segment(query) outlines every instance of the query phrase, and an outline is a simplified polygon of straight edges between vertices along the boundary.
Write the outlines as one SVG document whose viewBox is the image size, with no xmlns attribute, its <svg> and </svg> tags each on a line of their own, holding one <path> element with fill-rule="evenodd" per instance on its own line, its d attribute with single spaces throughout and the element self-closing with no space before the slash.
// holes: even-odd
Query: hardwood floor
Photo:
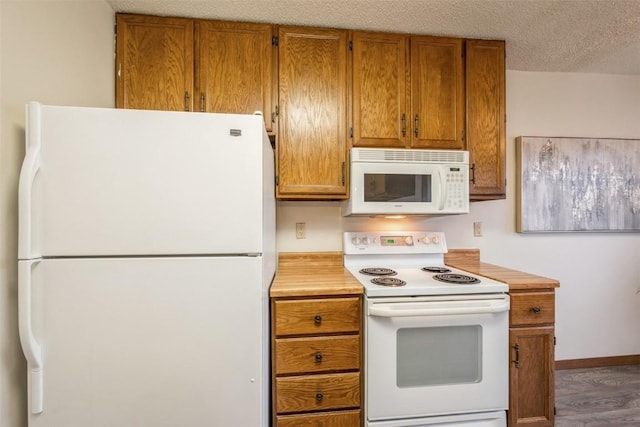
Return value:
<svg viewBox="0 0 640 427">
<path fill-rule="evenodd" d="M 556 427 L 640 427 L 640 365 L 621 366 L 579 369 L 556 370 Z"/>
</svg>

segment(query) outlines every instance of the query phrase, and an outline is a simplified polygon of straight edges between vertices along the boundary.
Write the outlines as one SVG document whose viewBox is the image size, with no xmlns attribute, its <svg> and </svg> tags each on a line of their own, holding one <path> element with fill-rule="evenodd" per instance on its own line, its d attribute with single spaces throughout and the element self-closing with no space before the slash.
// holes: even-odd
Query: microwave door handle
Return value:
<svg viewBox="0 0 640 427">
<path fill-rule="evenodd" d="M 438 168 L 438 174 L 441 186 L 441 193 L 440 202 L 438 208 L 441 212 L 444 208 L 445 201 L 447 197 L 446 190 L 446 183 L 444 179 L 443 173 L 441 168 Z"/>
<path fill-rule="evenodd" d="M 370 306 L 367 313 L 371 316 L 382 317 L 422 317 L 431 316 L 476 314 L 497 313 L 503 312 L 509 310 L 509 301 L 500 301 L 500 302 L 488 305 L 479 306 L 475 307 L 471 306 L 467 307 L 442 307 L 436 308 L 432 307 L 408 308 L 395 308 L 391 305 Z"/>
</svg>

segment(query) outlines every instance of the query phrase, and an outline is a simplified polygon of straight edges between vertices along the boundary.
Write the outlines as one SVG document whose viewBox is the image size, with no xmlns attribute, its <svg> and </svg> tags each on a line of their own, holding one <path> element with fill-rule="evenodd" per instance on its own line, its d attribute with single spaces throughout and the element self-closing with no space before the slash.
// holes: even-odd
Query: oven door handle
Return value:
<svg viewBox="0 0 640 427">
<path fill-rule="evenodd" d="M 370 316 L 385 317 L 419 317 L 432 316 L 455 315 L 468 315 L 494 313 L 498 313 L 508 311 L 510 305 L 508 300 L 500 300 L 487 303 L 486 301 L 481 304 L 473 304 L 462 306 L 457 304 L 453 306 L 447 306 L 441 303 L 429 304 L 421 304 L 417 307 L 412 303 L 385 304 L 373 305 L 368 308 L 368 313 Z"/>
</svg>

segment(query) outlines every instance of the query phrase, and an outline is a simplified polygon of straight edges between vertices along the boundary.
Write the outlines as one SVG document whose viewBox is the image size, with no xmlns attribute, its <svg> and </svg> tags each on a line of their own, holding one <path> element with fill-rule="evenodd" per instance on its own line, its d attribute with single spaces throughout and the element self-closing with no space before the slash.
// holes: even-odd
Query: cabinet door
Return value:
<svg viewBox="0 0 640 427">
<path fill-rule="evenodd" d="M 272 115 L 274 103 L 275 75 L 275 48 L 272 44 L 273 26 L 269 24 L 260 24 L 214 21 L 196 21 L 196 80 L 197 96 L 196 107 L 199 111 L 249 114 L 259 110 L 263 113 L 267 131 L 272 131 L 272 123 L 276 120 Z"/>
<path fill-rule="evenodd" d="M 353 36 L 353 140 L 352 145 L 358 147 L 396 147 L 405 148 L 408 144 L 410 131 L 407 89 L 408 37 L 398 34 L 355 32 Z"/>
<path fill-rule="evenodd" d="M 515 328 L 510 329 L 510 346 L 511 356 L 510 379 L 510 398 L 508 418 L 509 427 L 525 426 L 532 427 L 554 427 L 554 329 L 552 325 L 547 327 Z"/>
<path fill-rule="evenodd" d="M 138 15 L 117 14 L 116 68 L 116 108 L 160 110 L 193 111 L 193 19 L 155 17 Z"/>
<path fill-rule="evenodd" d="M 454 38 L 428 37 L 411 37 L 411 83 L 413 132 L 411 146 L 413 148 L 456 149 L 464 149 L 463 135 L 464 129 L 464 101 L 463 64 L 462 60 L 463 50 L 463 40 Z"/>
<path fill-rule="evenodd" d="M 346 178 L 347 174 L 346 154 L 347 58 L 348 32 L 341 30 L 283 26 L 279 28 L 279 138 L 276 144 L 277 160 L 277 194 L 278 198 L 335 199 L 348 197 Z"/>
<path fill-rule="evenodd" d="M 506 197 L 505 164 L 505 128 L 506 124 L 505 107 L 505 60 L 504 41 L 466 40 L 466 87 L 467 109 L 467 147 L 470 153 L 471 175 L 470 195 L 472 200 L 500 199 Z"/>
</svg>

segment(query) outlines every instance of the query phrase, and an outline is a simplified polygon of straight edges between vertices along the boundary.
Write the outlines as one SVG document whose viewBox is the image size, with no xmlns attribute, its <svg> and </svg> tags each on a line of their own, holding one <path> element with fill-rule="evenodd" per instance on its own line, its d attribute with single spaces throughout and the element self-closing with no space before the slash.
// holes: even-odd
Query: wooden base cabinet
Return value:
<svg viewBox="0 0 640 427">
<path fill-rule="evenodd" d="M 510 332 L 510 396 L 508 416 L 508 427 L 554 427 L 554 291 L 511 291 Z"/>
<path fill-rule="evenodd" d="M 272 354 L 274 427 L 360 427 L 362 422 L 361 410 L 362 392 L 361 357 L 362 352 L 361 329 L 361 296 L 345 296 L 341 297 L 287 299 L 272 299 Z"/>
</svg>

